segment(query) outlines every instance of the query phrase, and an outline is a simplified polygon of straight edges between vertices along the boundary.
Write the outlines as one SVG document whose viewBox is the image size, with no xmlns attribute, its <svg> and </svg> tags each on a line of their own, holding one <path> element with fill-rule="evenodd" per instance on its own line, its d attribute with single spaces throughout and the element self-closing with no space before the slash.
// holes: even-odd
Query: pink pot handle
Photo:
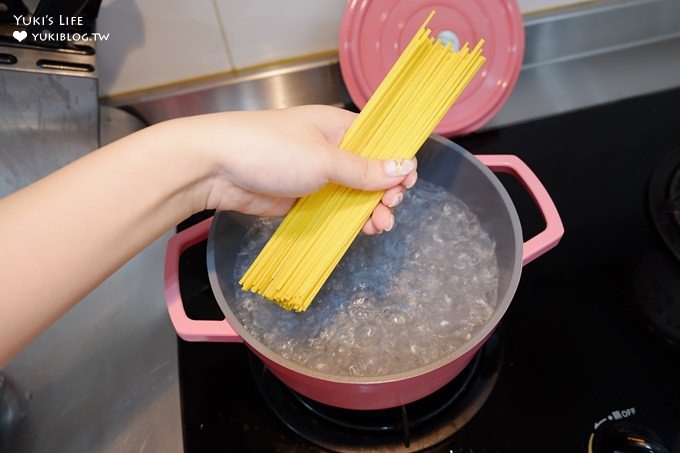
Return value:
<svg viewBox="0 0 680 453">
<path fill-rule="evenodd" d="M 237 342 L 242 342 L 241 338 L 225 320 L 218 321 L 210 320 L 192 320 L 186 314 L 179 288 L 178 272 L 180 255 L 188 248 L 202 241 L 207 239 L 213 216 L 180 232 L 171 237 L 168 242 L 165 259 L 164 278 L 166 302 L 171 321 L 178 335 L 186 341 Z"/>
<path fill-rule="evenodd" d="M 478 159 L 493 171 L 511 174 L 517 178 L 527 190 L 537 205 L 546 223 L 545 229 L 524 243 L 522 265 L 529 263 L 557 245 L 564 233 L 563 225 L 554 203 L 542 183 L 528 166 L 515 155 L 476 155 Z"/>
</svg>

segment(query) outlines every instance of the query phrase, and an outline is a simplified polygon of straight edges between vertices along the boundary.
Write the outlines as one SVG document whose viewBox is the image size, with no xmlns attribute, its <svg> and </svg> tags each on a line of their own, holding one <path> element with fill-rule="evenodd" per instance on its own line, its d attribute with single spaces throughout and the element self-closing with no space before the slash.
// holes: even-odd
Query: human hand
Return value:
<svg viewBox="0 0 680 453">
<path fill-rule="evenodd" d="M 205 197 L 206 209 L 231 210 L 258 215 L 283 215 L 289 210 L 297 198 L 317 191 L 327 183 L 334 183 L 364 190 L 385 190 L 384 196 L 361 231 L 368 235 L 390 230 L 395 222 L 392 210 L 402 200 L 405 190 L 415 184 L 417 177 L 415 159 L 408 161 L 385 161 L 366 159 L 339 149 L 338 144 L 357 114 L 328 106 L 304 106 L 280 110 L 228 112 L 181 119 L 193 138 L 192 145 L 216 158 L 216 167 Z"/>
</svg>

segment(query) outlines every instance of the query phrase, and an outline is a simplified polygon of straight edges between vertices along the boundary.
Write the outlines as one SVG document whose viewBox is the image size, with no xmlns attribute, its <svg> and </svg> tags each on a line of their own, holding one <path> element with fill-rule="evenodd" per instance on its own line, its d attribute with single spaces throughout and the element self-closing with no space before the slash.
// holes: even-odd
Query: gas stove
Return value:
<svg viewBox="0 0 680 453">
<path fill-rule="evenodd" d="M 178 339 L 184 445 L 187 452 L 220 451 L 264 451 L 297 452 L 335 451 L 552 452 L 680 451 L 680 351 L 676 339 L 680 324 L 680 262 L 660 237 L 651 218 L 649 191 L 651 176 L 680 149 L 677 107 L 680 103 L 680 90 L 674 90 L 454 139 L 474 154 L 515 154 L 527 163 L 540 178 L 556 204 L 565 225 L 565 235 L 557 248 L 525 267 L 516 295 L 499 328 L 463 373 L 438 392 L 407 406 L 379 411 L 355 412 L 326 406 L 297 394 L 280 383 L 242 344 L 189 343 Z M 197 319 L 224 319 L 211 293 L 205 262 L 206 241 L 189 248 L 180 259 L 180 288 L 188 316 Z M 525 237 L 531 237 L 542 228 L 541 218 L 532 202 L 516 180 L 499 175 L 519 211 Z M 180 230 L 211 213 L 203 213 L 179 225 Z"/>
</svg>

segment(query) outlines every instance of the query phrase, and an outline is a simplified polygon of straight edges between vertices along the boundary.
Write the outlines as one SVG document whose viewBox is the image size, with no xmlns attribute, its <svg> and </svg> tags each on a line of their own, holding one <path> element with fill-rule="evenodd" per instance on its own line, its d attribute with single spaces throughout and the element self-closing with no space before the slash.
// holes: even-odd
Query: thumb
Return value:
<svg viewBox="0 0 680 453">
<path fill-rule="evenodd" d="M 402 182 L 406 176 L 416 170 L 417 162 L 415 158 L 408 160 L 393 159 L 385 160 L 363 158 L 355 154 L 342 150 L 337 149 L 331 155 L 333 159 L 329 159 L 327 176 L 331 182 L 357 189 L 369 191 L 382 190 L 395 186 Z"/>
</svg>

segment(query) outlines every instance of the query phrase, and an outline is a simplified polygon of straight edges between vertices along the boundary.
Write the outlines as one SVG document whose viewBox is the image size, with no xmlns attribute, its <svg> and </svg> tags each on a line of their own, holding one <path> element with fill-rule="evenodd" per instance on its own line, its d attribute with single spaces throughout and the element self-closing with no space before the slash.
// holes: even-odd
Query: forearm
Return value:
<svg viewBox="0 0 680 453">
<path fill-rule="evenodd" d="M 200 209 L 212 170 L 207 160 L 181 145 L 191 137 L 183 136 L 175 123 L 170 122 L 149 128 L 98 150 L 34 184 L 0 200 L 0 249 L 5 259 L 0 260 L 0 367 L 22 348 L 123 264 L 183 218 Z"/>
<path fill-rule="evenodd" d="M 146 129 L 96 151 L 38 182 L 0 201 L 0 367 L 124 263 L 177 223 L 194 212 L 204 209 L 234 210 L 257 215 L 284 215 L 297 197 L 312 193 L 330 182 L 364 190 L 386 190 L 382 201 L 366 224 L 365 231 L 370 234 L 390 229 L 394 222 L 390 208 L 400 201 L 404 188 L 416 183 L 415 161 L 399 162 L 362 159 L 336 147 L 355 116 L 350 112 L 326 106 L 307 106 L 274 111 L 218 113 L 170 121 Z"/>
</svg>

